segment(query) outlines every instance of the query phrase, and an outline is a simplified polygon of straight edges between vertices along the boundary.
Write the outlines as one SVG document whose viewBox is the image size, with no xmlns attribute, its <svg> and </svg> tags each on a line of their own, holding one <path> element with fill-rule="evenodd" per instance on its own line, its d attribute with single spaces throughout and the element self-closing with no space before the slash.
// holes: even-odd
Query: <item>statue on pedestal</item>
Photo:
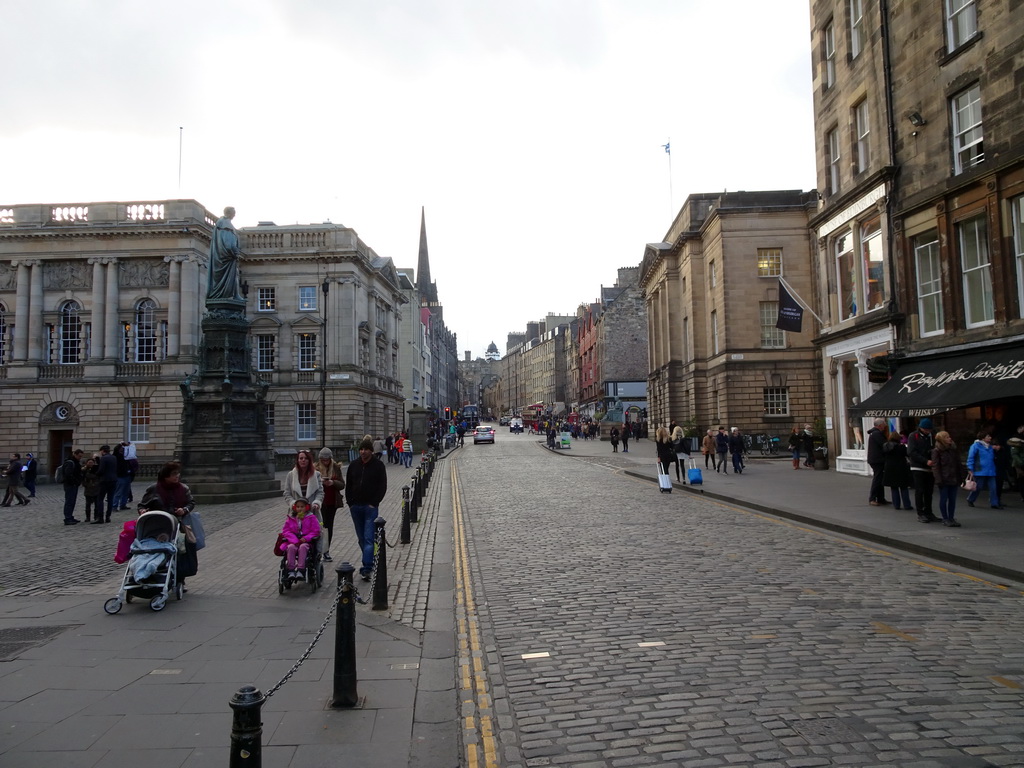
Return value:
<svg viewBox="0 0 1024 768">
<path fill-rule="evenodd" d="M 232 300 L 241 301 L 238 265 L 241 254 L 237 232 L 232 222 L 236 212 L 234 208 L 229 206 L 224 209 L 224 216 L 217 221 L 211 241 L 208 281 L 207 301 Z"/>
</svg>

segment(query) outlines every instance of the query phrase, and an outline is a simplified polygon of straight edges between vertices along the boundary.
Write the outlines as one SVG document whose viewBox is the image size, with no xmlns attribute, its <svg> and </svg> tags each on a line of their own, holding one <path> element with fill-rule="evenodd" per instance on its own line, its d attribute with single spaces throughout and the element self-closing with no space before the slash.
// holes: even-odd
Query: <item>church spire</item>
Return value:
<svg viewBox="0 0 1024 768">
<path fill-rule="evenodd" d="M 417 271 L 417 288 L 422 298 L 432 302 L 437 302 L 436 288 L 431 280 L 425 222 L 425 207 L 421 207 L 421 225 Z"/>
</svg>

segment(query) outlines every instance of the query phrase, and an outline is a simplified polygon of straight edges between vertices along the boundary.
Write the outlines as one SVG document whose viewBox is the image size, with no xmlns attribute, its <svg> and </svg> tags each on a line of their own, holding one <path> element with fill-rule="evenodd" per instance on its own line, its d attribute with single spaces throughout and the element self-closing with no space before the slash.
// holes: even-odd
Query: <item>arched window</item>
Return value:
<svg viewBox="0 0 1024 768">
<path fill-rule="evenodd" d="M 82 324 L 80 316 L 81 308 L 76 301 L 67 301 L 60 308 L 60 364 L 77 364 L 81 363 L 82 335 Z"/>
<path fill-rule="evenodd" d="M 141 363 L 156 362 L 158 358 L 157 331 L 155 317 L 156 303 L 152 300 L 147 298 L 138 302 L 135 313 L 135 361 Z"/>
</svg>

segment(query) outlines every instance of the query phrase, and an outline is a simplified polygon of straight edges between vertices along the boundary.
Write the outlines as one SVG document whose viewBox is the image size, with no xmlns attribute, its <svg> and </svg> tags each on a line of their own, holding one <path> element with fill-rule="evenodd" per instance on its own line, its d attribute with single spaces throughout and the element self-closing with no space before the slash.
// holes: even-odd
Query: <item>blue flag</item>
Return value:
<svg viewBox="0 0 1024 768">
<path fill-rule="evenodd" d="M 670 154 L 670 142 L 663 145 L 662 145 L 666 153 Z"/>
<path fill-rule="evenodd" d="M 779 286 L 779 293 L 778 312 L 776 328 L 785 331 L 801 333 L 803 309 L 792 296 L 780 279 Z"/>
</svg>

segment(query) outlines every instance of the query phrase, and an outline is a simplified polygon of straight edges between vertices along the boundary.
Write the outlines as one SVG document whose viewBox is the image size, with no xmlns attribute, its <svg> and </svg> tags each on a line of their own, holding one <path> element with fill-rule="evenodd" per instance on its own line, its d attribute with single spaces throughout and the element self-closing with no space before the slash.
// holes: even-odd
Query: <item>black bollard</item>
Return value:
<svg viewBox="0 0 1024 768">
<path fill-rule="evenodd" d="M 417 506 L 418 508 L 422 507 L 423 497 L 423 490 L 424 482 L 422 476 L 422 467 L 417 467 L 416 474 L 417 480 L 415 493 L 417 497 Z"/>
<path fill-rule="evenodd" d="M 344 708 L 353 707 L 358 704 L 356 658 L 356 617 L 353 581 L 354 566 L 344 561 L 337 569 L 339 591 L 336 626 L 334 681 L 333 695 L 330 706 L 334 708 Z"/>
<path fill-rule="evenodd" d="M 229 768 L 262 768 L 262 747 L 261 742 L 262 732 L 261 709 L 266 699 L 258 689 L 250 685 L 239 689 L 229 703 L 233 711 Z"/>
<path fill-rule="evenodd" d="M 385 529 L 386 519 L 379 517 L 374 521 L 375 531 L 375 540 L 377 544 L 377 551 L 375 559 L 375 571 L 373 577 L 372 610 L 388 610 L 388 579 L 386 554 L 387 548 Z"/>
<path fill-rule="evenodd" d="M 413 523 L 418 523 L 418 504 L 417 481 L 416 475 L 414 476 L 411 482 L 410 516 L 410 521 Z"/>
<path fill-rule="evenodd" d="M 402 507 L 401 530 L 401 535 L 400 540 L 402 544 L 408 544 L 411 540 L 411 525 L 409 509 L 409 501 L 410 487 L 407 485 L 402 487 Z"/>
</svg>

